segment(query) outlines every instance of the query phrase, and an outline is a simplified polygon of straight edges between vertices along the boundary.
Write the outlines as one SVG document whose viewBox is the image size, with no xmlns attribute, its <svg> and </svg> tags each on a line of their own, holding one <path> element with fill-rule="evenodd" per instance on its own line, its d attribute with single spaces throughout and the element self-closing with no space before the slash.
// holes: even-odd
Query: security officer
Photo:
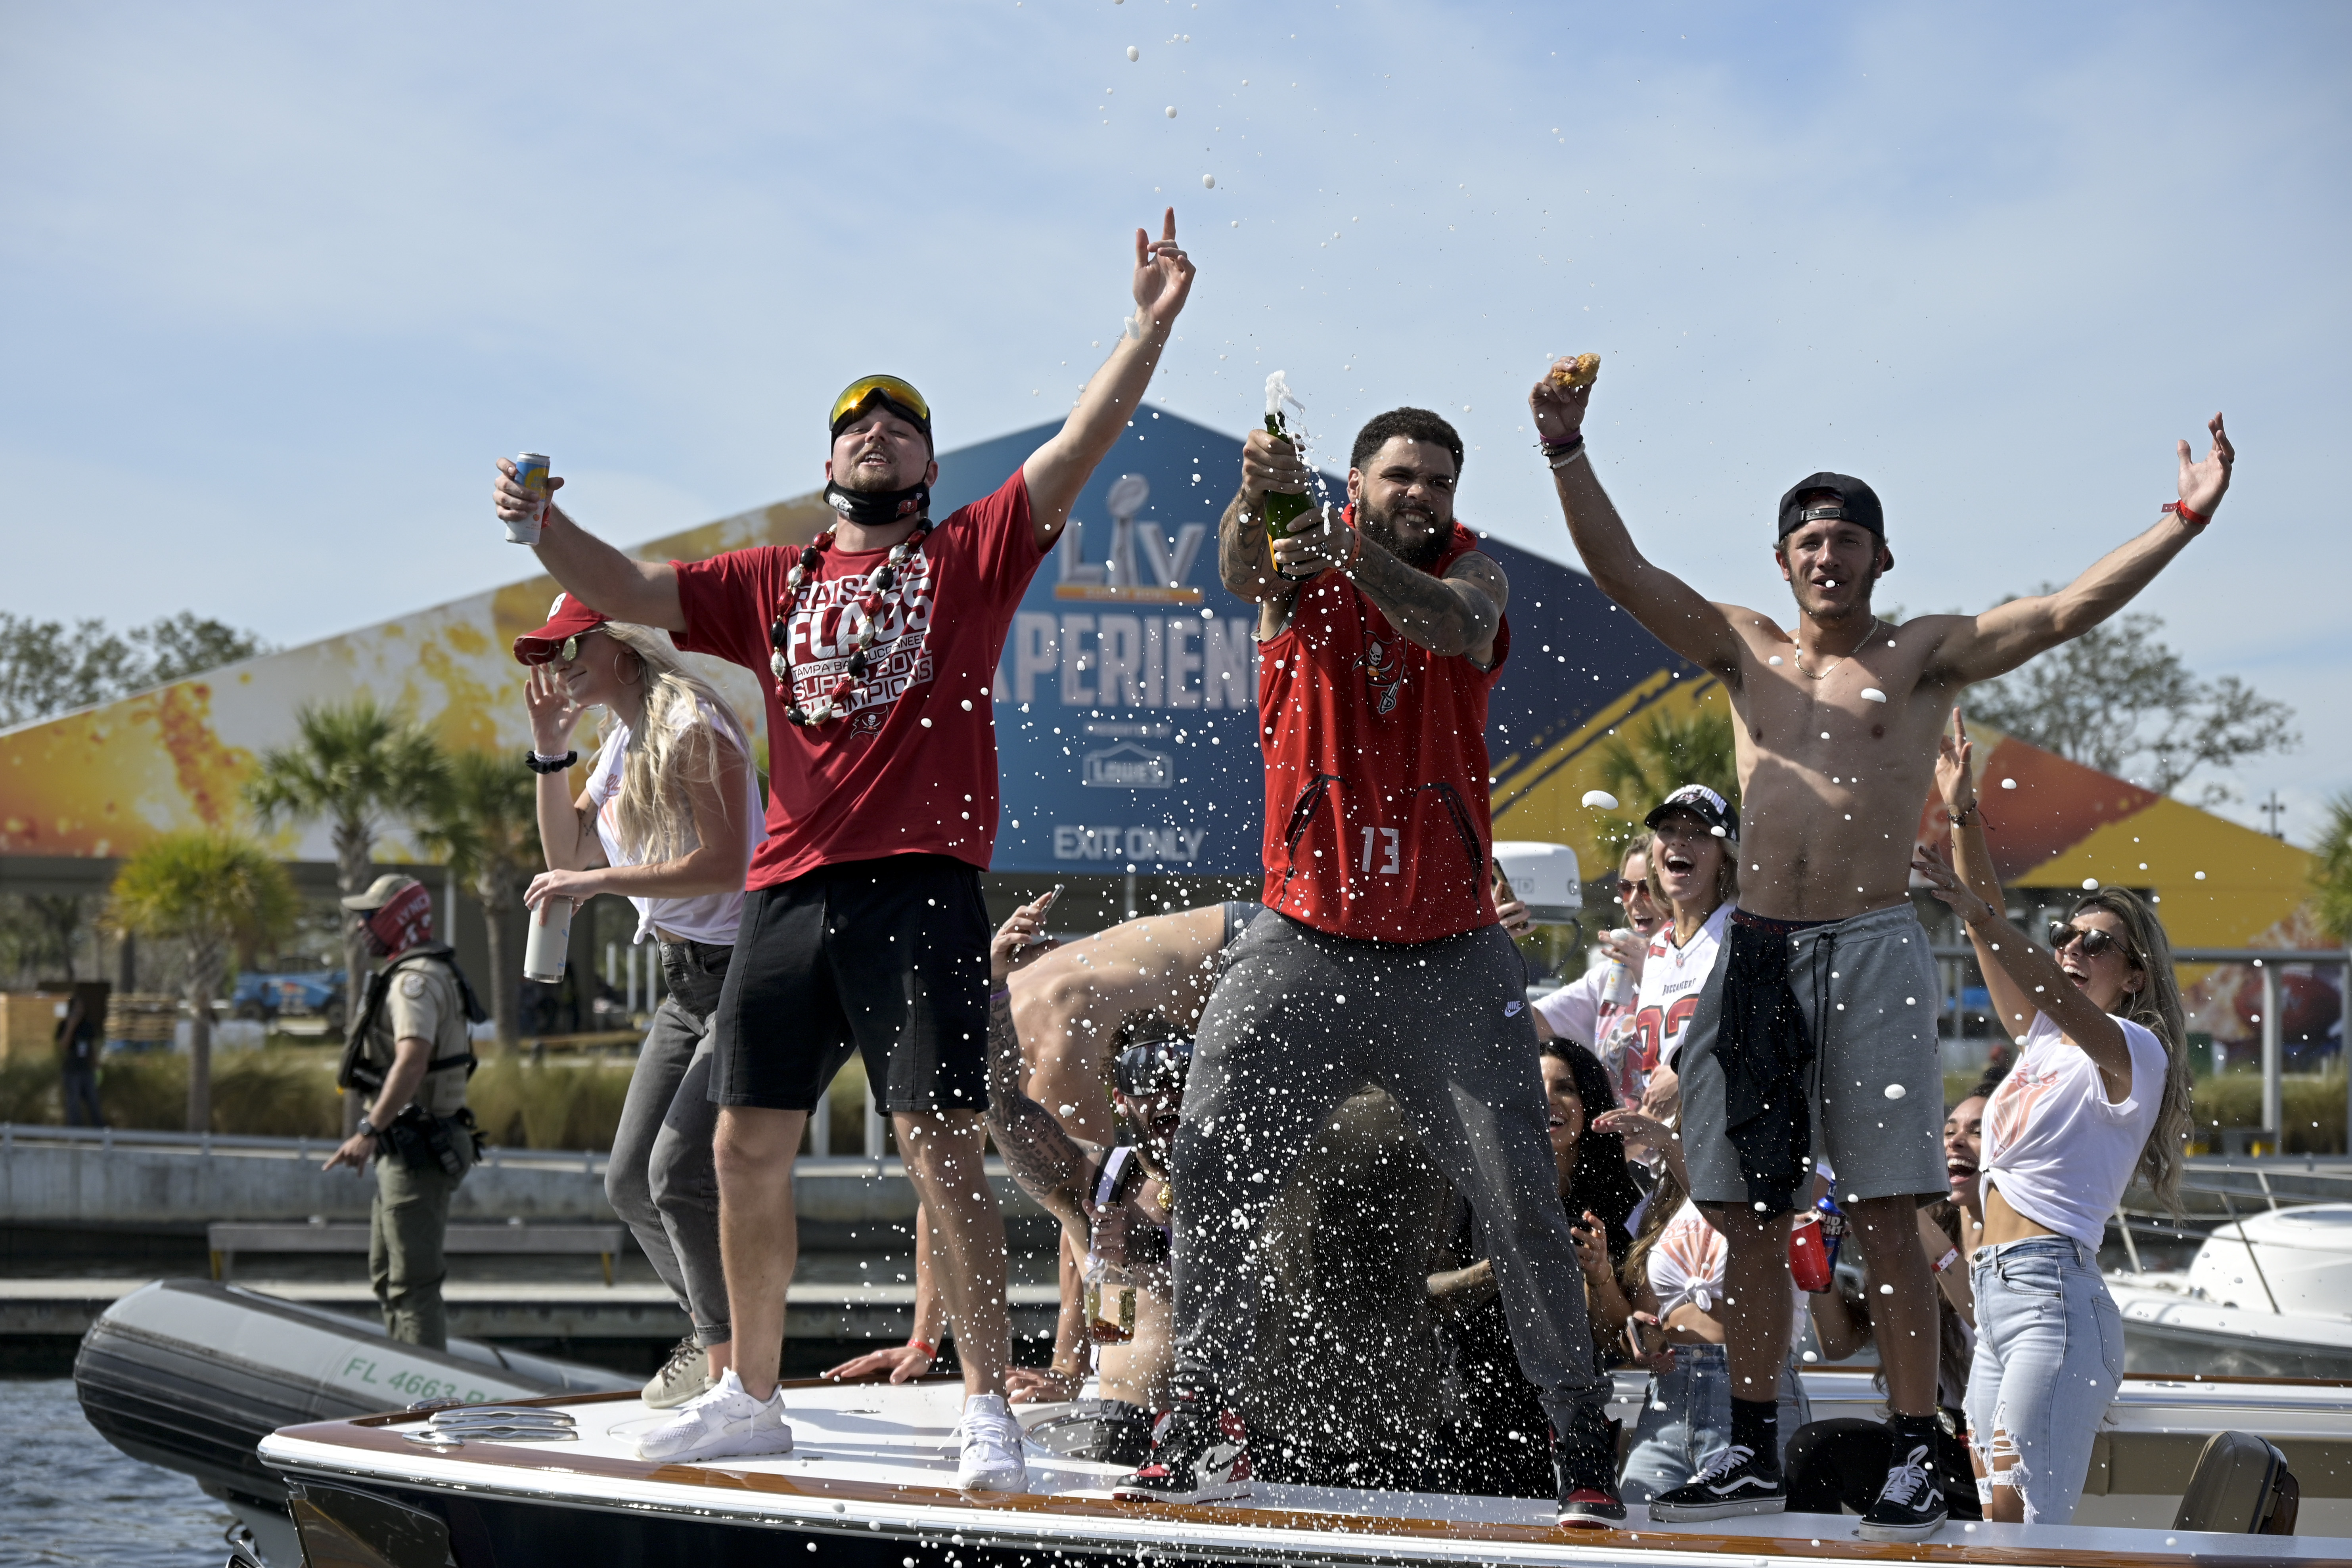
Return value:
<svg viewBox="0 0 2352 1568">
<path fill-rule="evenodd" d="M 478 1153 L 473 1120 L 465 1104 L 467 1083 L 476 1064 L 467 1026 L 485 1018 L 447 944 L 432 942 L 432 900 L 425 886 L 411 878 L 386 873 L 362 893 L 342 900 L 373 954 L 387 961 L 369 981 L 363 1003 L 350 1030 L 338 1082 L 347 1091 L 372 1092 L 374 1097 L 354 1134 L 325 1163 L 324 1170 L 377 1163 L 377 1187 L 371 1212 L 370 1279 L 391 1338 L 446 1350 L 448 1328 L 442 1293 L 446 1228 L 452 1197 Z"/>
</svg>

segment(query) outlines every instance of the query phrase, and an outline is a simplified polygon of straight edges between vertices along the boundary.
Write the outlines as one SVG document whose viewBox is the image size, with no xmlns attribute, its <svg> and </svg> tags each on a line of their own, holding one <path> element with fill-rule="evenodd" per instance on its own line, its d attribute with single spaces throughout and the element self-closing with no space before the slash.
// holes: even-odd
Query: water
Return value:
<svg viewBox="0 0 2352 1568">
<path fill-rule="evenodd" d="M 0 1380 L 0 1430 L 8 1434 L 9 1463 L 0 1467 L 0 1564 L 89 1564 L 123 1568 L 216 1568 L 227 1556 L 223 1536 L 233 1517 L 185 1475 L 134 1461 L 112 1447 L 88 1424 L 68 1378 Z"/>
</svg>

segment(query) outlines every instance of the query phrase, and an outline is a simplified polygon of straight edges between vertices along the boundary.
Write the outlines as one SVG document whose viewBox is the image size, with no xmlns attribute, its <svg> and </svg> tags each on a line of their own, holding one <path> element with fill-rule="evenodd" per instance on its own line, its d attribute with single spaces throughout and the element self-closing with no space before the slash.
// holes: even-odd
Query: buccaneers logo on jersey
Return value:
<svg viewBox="0 0 2352 1568">
<path fill-rule="evenodd" d="M 1402 662 L 1394 647 L 1376 639 L 1369 639 L 1361 662 L 1378 714 L 1386 715 L 1394 710 L 1403 680 Z"/>
</svg>

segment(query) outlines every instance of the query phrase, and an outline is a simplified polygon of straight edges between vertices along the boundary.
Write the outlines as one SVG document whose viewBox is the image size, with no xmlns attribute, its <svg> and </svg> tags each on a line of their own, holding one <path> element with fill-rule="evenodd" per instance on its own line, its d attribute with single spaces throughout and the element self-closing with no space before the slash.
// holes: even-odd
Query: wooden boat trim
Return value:
<svg viewBox="0 0 2352 1568">
<path fill-rule="evenodd" d="M 1188 1542 L 1154 1536 L 1153 1548 L 1169 1555 L 1265 1556 L 1312 1552 L 1311 1537 L 1347 1537 L 1328 1549 L 1368 1555 L 1381 1551 L 1380 1542 L 1452 1542 L 1471 1549 L 1545 1548 L 1563 1552 L 1690 1552 L 1759 1558 L 1964 1564 L 2000 1568 L 2144 1568 L 2149 1559 L 2137 1552 L 1956 1542 L 1869 1542 L 1850 1537 L 1851 1521 L 1842 1521 L 1814 1546 L 1782 1536 L 1624 1529 L 1599 1530 L 1235 1506 L 1130 1503 L 1098 1498 L 977 1493 L 934 1486 L 827 1479 L 730 1468 L 641 1461 L 584 1453 L 551 1455 L 545 1449 L 480 1443 L 447 1456 L 451 1462 L 524 1477 L 604 1478 L 810 1504 L 809 1511 L 768 1516 L 768 1523 L 824 1532 L 865 1531 L 871 1521 L 845 1511 L 854 1507 L 927 1511 L 929 1520 L 884 1520 L 881 1527 L 891 1535 L 992 1532 L 1050 1542 L 1139 1527 L 1246 1531 L 1257 1539 L 1246 1542 Z M 415 1462 L 434 1454 L 388 1428 L 420 1419 L 416 1413 L 394 1413 L 286 1427 L 269 1440 L 316 1446 L 310 1455 L 281 1457 L 276 1464 L 295 1473 L 323 1468 L 317 1448 L 352 1452 L 352 1479 L 429 1486 L 404 1465 L 397 1476 L 371 1471 L 360 1454 Z M 2243 1554 L 2185 1549 L 2179 1560 L 2204 1568 L 2257 1568 L 2280 1562 L 2249 1539 Z M 596 1405 L 634 1399 L 634 1392 L 565 1394 L 500 1403 L 549 1406 Z M 566 1505 L 642 1512 L 646 1501 L 562 1492 Z M 518 1485 L 513 1495 L 549 1502 L 550 1486 Z M 2352 1563 L 2352 1558 L 2299 1557 L 2296 1563 Z M 784 1387 L 839 1387 L 821 1380 L 803 1380 Z"/>
</svg>

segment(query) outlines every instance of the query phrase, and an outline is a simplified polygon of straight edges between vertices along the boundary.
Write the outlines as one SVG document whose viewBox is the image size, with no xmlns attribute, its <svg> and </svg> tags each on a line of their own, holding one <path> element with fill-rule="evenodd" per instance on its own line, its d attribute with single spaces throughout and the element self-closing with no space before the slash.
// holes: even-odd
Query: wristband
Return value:
<svg viewBox="0 0 2352 1568">
<path fill-rule="evenodd" d="M 2185 502 L 2176 501 L 2164 504 L 2161 511 L 2168 513 L 2176 513 L 2183 522 L 2192 527 L 2202 527 L 2210 521 L 2210 514 L 2200 514 L 2189 507 Z"/>
<path fill-rule="evenodd" d="M 546 757 L 537 752 L 534 748 L 526 757 L 527 765 L 535 773 L 544 775 L 564 772 L 576 763 L 578 757 L 576 750 L 569 752 L 560 757 Z"/>
<path fill-rule="evenodd" d="M 1969 805 L 1959 811 L 1948 814 L 1951 826 L 1959 827 L 1969 826 L 1978 821 L 1980 815 L 1980 801 L 1971 801 Z"/>
<path fill-rule="evenodd" d="M 937 1361 L 937 1348 L 932 1342 L 918 1338 L 910 1338 L 907 1342 L 907 1348 L 918 1350 L 928 1359 Z"/>
<path fill-rule="evenodd" d="M 1959 1251 L 1956 1247 L 1948 1248 L 1945 1254 L 1931 1266 L 1934 1273 L 1939 1274 L 1945 1271 L 1960 1258 Z"/>
</svg>

